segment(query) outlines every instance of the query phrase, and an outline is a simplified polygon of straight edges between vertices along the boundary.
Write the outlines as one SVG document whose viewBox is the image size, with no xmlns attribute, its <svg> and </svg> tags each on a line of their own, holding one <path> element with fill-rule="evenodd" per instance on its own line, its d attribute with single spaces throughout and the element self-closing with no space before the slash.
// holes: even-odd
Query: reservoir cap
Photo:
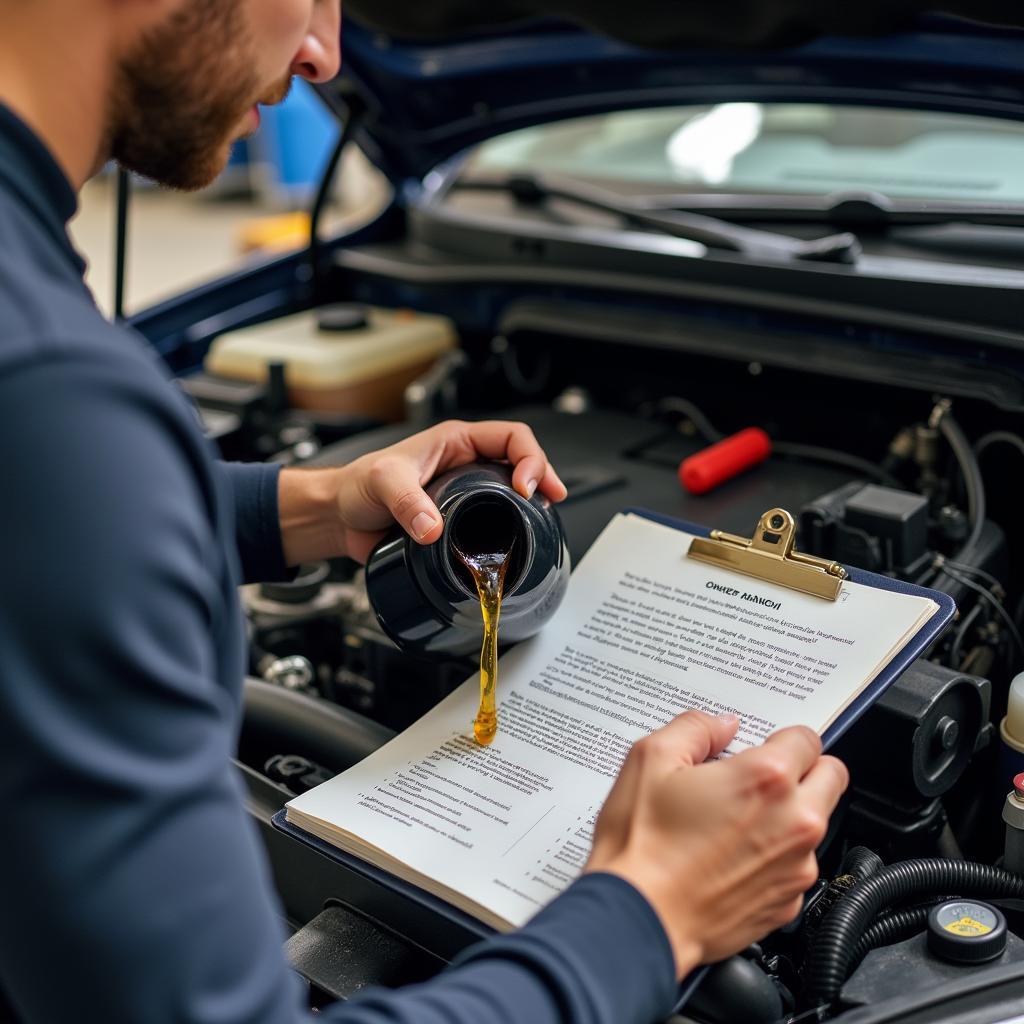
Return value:
<svg viewBox="0 0 1024 1024">
<path fill-rule="evenodd" d="M 334 304 L 320 308 L 317 312 L 317 320 L 319 331 L 327 333 L 339 333 L 364 330 L 369 326 L 369 321 L 366 307 L 354 304 Z"/>
<path fill-rule="evenodd" d="M 951 900 L 938 905 L 931 910 L 928 917 L 928 945 L 932 953 L 948 961 L 965 964 L 983 963 L 997 958 L 1004 952 L 1007 941 L 1007 924 L 1004 916 L 997 908 L 985 903 L 963 900 Z"/>
</svg>

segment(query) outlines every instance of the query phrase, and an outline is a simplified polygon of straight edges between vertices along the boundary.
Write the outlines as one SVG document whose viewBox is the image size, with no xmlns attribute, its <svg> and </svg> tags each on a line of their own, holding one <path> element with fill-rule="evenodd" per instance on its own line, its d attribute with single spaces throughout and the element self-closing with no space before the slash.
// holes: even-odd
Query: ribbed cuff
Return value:
<svg viewBox="0 0 1024 1024">
<path fill-rule="evenodd" d="M 544 978 L 563 1007 L 565 1020 L 603 1022 L 610 1024 L 646 1024 L 666 1017 L 678 1001 L 679 993 L 673 953 L 662 924 L 650 904 L 632 885 L 614 874 L 596 873 L 584 875 L 519 931 L 475 946 L 455 961 L 456 966 L 495 957 L 514 959 Z"/>
<path fill-rule="evenodd" d="M 289 580 L 291 574 L 285 563 L 280 523 L 278 495 L 278 481 L 282 466 L 274 464 L 221 463 L 222 468 L 234 494 L 237 540 L 244 582 L 269 582 Z"/>
</svg>

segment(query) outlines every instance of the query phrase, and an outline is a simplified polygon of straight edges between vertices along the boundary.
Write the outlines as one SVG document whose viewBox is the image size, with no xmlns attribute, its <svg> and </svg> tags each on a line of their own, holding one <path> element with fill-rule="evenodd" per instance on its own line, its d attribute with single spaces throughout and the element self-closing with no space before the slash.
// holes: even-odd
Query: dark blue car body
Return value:
<svg viewBox="0 0 1024 1024">
<path fill-rule="evenodd" d="M 662 42 L 644 47 L 567 21 L 513 16 L 521 4 L 496 2 L 513 13 L 499 25 L 462 24 L 447 34 L 418 22 L 405 34 L 382 13 L 373 26 L 354 18 L 343 28 L 343 71 L 319 96 L 391 185 L 390 198 L 367 224 L 185 293 L 134 316 L 134 325 L 182 378 L 200 370 L 209 346 L 220 334 L 332 302 L 411 308 L 452 318 L 485 389 L 518 341 L 533 363 L 513 366 L 521 384 L 515 397 L 536 405 L 499 404 L 498 414 L 529 419 L 556 461 L 574 474 L 564 515 L 575 560 L 615 511 L 630 504 L 748 534 L 763 510 L 786 502 L 795 509 L 864 479 L 884 482 L 898 438 L 926 423 L 936 395 L 953 401 L 975 437 L 1024 429 L 1024 204 L 988 204 L 987 236 L 966 235 L 949 249 L 895 243 L 869 219 L 851 259 L 815 260 L 754 257 L 663 232 L 544 216 L 535 202 L 471 206 L 451 201 L 474 147 L 520 129 L 620 111 L 723 104 L 809 104 L 985 117 L 1024 124 L 1024 27 L 994 26 L 933 14 L 875 35 L 816 35 L 801 21 L 791 46 L 784 17 L 741 46 L 723 46 L 717 22 L 704 45 L 687 45 L 650 27 L 621 34 Z M 683 494 L 675 475 L 679 460 L 709 440 L 685 398 L 676 404 L 698 427 L 645 416 L 633 390 L 660 384 L 664 394 L 710 402 L 715 422 L 731 431 L 762 422 L 784 438 L 820 446 L 806 462 L 780 460 L 703 498 Z M 261 818 L 286 906 L 312 918 L 326 898 L 337 898 L 445 959 L 473 937 L 393 899 L 355 872 L 329 877 L 322 855 L 311 858 L 269 827 L 269 812 Z M 939 792 L 895 791 L 920 768 L 914 723 L 897 707 L 847 737 L 855 780 L 870 779 L 850 802 L 887 810 L 901 801 L 931 815 Z M 925 564 L 921 576 L 978 606 L 976 579 L 1006 577 L 1024 565 L 1015 548 L 1015 479 L 1005 475 L 990 488 L 1000 520 L 989 525 L 970 580 L 958 589 Z M 927 492 L 953 552 L 965 533 L 961 480 L 945 448 L 929 482 L 905 474 L 901 486 Z M 991 683 L 964 671 L 940 684 L 971 695 L 957 727 L 995 748 L 998 725 Z M 962 991 L 983 1009 L 1024 990 L 1024 971 L 1007 967 L 1003 975 L 964 975 Z M 412 432 L 405 423 L 353 436 L 330 457 L 340 463 Z M 935 1006 L 916 1017 L 873 1016 L 869 1007 L 842 1015 L 843 1023 L 941 1019 Z M 560 362 L 565 381 L 531 391 L 530 370 Z M 940 688 L 930 661 L 917 681 L 935 718 Z M 787 225 L 797 239 L 856 228 L 855 224 Z M 282 797 L 249 772 L 254 802 Z M 487 402 L 442 407 L 444 414 L 480 415 Z M 673 5 L 637 0 L 641 13 L 657 9 L 669 25 Z M 574 395 L 574 368 L 589 372 L 594 384 Z M 945 208 L 925 200 L 915 209 L 927 219 Z M 920 855 L 911 837 L 893 859 Z M 992 835 L 1002 826 L 981 796 Z M 965 791 L 985 774 L 956 778 Z M 958 769 L 976 752 L 971 738 Z M 583 10 L 586 0 L 551 5 Z"/>
<path fill-rule="evenodd" d="M 1024 30 L 980 25 L 954 18 L 922 18 L 913 31 L 877 38 L 819 38 L 794 48 L 645 50 L 558 21 L 527 22 L 499 32 L 478 31 L 447 41 L 402 41 L 347 22 L 343 36 L 344 66 L 339 80 L 321 90 L 326 101 L 344 118 L 354 100 L 364 112 L 354 137 L 395 188 L 392 203 L 374 222 L 349 235 L 332 239 L 319 252 L 322 261 L 331 262 L 338 252 L 395 240 L 407 229 L 409 215 L 424 199 L 424 179 L 476 144 L 517 128 L 584 115 L 633 108 L 730 102 L 821 103 L 945 111 L 1024 120 Z M 826 268 L 800 267 L 808 283 L 796 287 L 797 294 L 821 296 L 828 302 L 860 305 L 874 335 L 897 322 L 911 330 L 893 331 L 893 346 L 919 352 L 922 342 L 914 333 L 935 334 L 936 314 L 946 327 L 922 343 L 941 350 L 948 345 L 972 364 L 977 360 L 956 343 L 940 340 L 961 323 L 976 340 L 986 342 L 985 366 L 1017 367 L 1024 304 L 1017 297 L 1022 282 L 1015 273 L 982 275 L 939 299 L 927 273 L 921 283 L 912 272 L 898 285 L 905 301 L 920 285 L 921 301 L 895 309 L 874 286 L 878 274 L 864 270 Z M 204 286 L 137 315 L 134 323 L 179 373 L 197 368 L 212 338 L 226 330 L 305 308 L 312 302 L 308 254 L 296 254 Z M 340 286 L 362 300 L 434 307 L 437 303 L 408 281 L 400 288 L 354 274 Z M 756 281 L 741 281 L 745 290 L 775 292 L 780 268 L 771 268 Z M 883 316 L 872 318 L 869 311 L 876 301 Z"/>
</svg>

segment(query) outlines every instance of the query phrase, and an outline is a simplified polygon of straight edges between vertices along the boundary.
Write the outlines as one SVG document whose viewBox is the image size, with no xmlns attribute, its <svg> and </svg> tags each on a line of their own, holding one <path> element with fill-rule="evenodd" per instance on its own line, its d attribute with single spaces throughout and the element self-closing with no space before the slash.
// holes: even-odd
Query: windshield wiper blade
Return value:
<svg viewBox="0 0 1024 1024">
<path fill-rule="evenodd" d="M 883 230 L 891 227 L 944 225 L 953 223 L 1024 228 L 1024 203 L 966 202 L 961 200 L 896 198 L 869 191 L 843 191 L 825 195 L 750 193 L 688 193 L 635 197 L 631 201 L 646 212 L 680 211 L 713 216 L 732 222 L 784 221 L 829 224 L 860 230 Z"/>
<path fill-rule="evenodd" d="M 500 191 L 509 194 L 520 204 L 539 206 L 552 199 L 563 200 L 622 217 L 628 223 L 704 244 L 709 247 L 735 252 L 751 260 L 789 261 L 795 260 L 853 264 L 862 251 L 857 236 L 848 232 L 807 240 L 738 225 L 722 219 L 671 207 L 654 206 L 578 181 L 555 181 L 547 177 L 519 173 L 498 179 L 457 178 L 450 187 L 461 190 Z"/>
</svg>

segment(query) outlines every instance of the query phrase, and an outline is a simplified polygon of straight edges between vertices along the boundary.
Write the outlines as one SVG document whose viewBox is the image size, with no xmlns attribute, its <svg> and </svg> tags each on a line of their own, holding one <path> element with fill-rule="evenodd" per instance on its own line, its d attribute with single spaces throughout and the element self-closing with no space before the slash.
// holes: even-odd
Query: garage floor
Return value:
<svg viewBox="0 0 1024 1024">
<path fill-rule="evenodd" d="M 243 226 L 261 213 L 246 202 L 223 202 L 140 188 L 134 195 L 131 209 L 127 303 L 128 311 L 135 310 L 224 272 L 241 262 L 236 239 Z M 80 212 L 71 227 L 73 239 L 90 266 L 87 279 L 101 308 L 108 313 L 112 305 L 115 220 L 115 178 L 110 176 L 89 183 L 83 193 Z"/>
<path fill-rule="evenodd" d="M 264 258 L 266 254 L 245 253 L 241 236 L 251 227 L 287 211 L 264 200 L 230 198 L 215 190 L 197 195 L 186 195 L 140 185 L 133 190 L 130 225 L 126 310 L 131 313 L 200 283 Z M 110 173 L 90 182 L 82 192 L 80 211 L 71 226 L 72 238 L 89 265 L 87 279 L 101 309 L 108 313 L 112 309 L 116 188 L 116 177 Z M 350 154 L 342 166 L 335 203 L 326 227 L 330 231 L 366 219 L 382 203 L 387 188 L 375 170 L 357 153 Z"/>
</svg>

